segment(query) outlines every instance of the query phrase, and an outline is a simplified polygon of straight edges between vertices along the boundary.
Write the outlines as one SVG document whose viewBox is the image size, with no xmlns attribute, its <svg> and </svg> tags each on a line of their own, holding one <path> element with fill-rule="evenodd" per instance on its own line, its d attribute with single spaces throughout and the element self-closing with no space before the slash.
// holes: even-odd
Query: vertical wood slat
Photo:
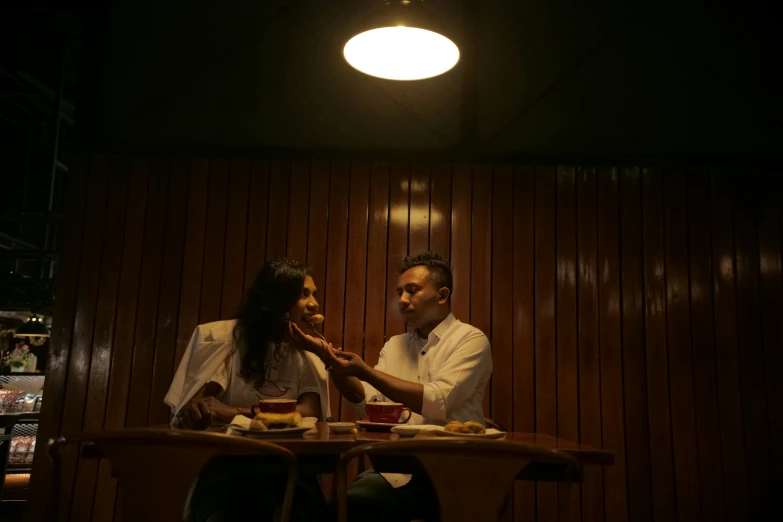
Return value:
<svg viewBox="0 0 783 522">
<path fill-rule="evenodd" d="M 370 184 L 368 163 L 353 163 L 350 170 L 350 192 L 348 220 L 348 228 L 344 315 L 344 349 L 363 356 L 365 321 L 365 289 L 367 266 L 369 192 Z M 341 420 L 353 421 L 357 420 L 356 411 L 344 397 L 341 404 Z"/>
<path fill-rule="evenodd" d="M 203 259 L 203 267 L 201 283 L 201 294 L 199 314 L 199 325 L 220 320 L 224 262 L 226 225 L 228 204 L 229 182 L 229 164 L 227 159 L 210 159 L 209 164 L 209 187 Z"/>
<path fill-rule="evenodd" d="M 671 401 L 671 413 L 677 512 L 679 520 L 695 520 L 701 518 L 700 496 L 698 470 L 698 450 L 696 436 L 690 320 L 690 309 L 688 300 L 689 280 L 688 267 L 686 186 L 682 172 L 669 171 L 664 179 L 665 222 L 666 304 L 666 318 Z"/>
<path fill-rule="evenodd" d="M 246 245 L 246 254 L 244 274 L 244 288 L 246 293 L 253 286 L 256 276 L 266 260 L 267 224 L 269 209 L 269 162 L 255 160 L 250 162 L 250 176 L 248 206 L 248 215 Z"/>
<path fill-rule="evenodd" d="M 662 200 L 662 178 L 660 170 L 650 169 L 643 172 L 643 225 L 645 265 L 644 275 L 645 297 L 648 404 L 653 505 L 653 515 L 656 520 L 672 520 L 676 517 L 672 455 L 669 379 L 666 332 L 666 280 L 664 250 L 664 218 Z"/>
<path fill-rule="evenodd" d="M 265 260 L 273 260 L 285 257 L 288 235 L 288 213 L 290 182 L 290 164 L 286 161 L 273 161 L 270 166 L 269 205 L 269 211 Z"/>
<path fill-rule="evenodd" d="M 748 498 L 744 448 L 745 444 L 743 431 L 737 336 L 734 249 L 734 227 L 730 180 L 718 175 L 713 175 L 711 200 L 712 250 L 717 379 L 717 400 L 719 407 L 721 454 L 723 466 L 724 488 L 727 520 L 740 520 L 746 517 L 748 510 Z"/>
<path fill-rule="evenodd" d="M 370 176 L 370 188 L 367 254 L 366 295 L 365 304 L 365 326 L 364 361 L 374 367 L 378 362 L 379 355 L 384 343 L 386 295 L 394 290 L 387 288 L 387 234 L 389 222 L 389 167 L 387 163 L 375 162 L 371 165 Z"/>
<path fill-rule="evenodd" d="M 291 167 L 289 197 L 286 257 L 302 263 L 306 262 L 309 219 L 310 191 L 310 163 L 303 161 L 293 161 Z"/>
<path fill-rule="evenodd" d="M 622 322 L 624 415 L 625 419 L 629 521 L 652 521 L 652 506 L 647 387 L 644 325 L 644 255 L 643 251 L 641 174 L 638 168 L 625 168 L 622 173 L 620 184 L 620 234 L 621 254 Z"/>
<path fill-rule="evenodd" d="M 452 188 L 451 165 L 440 163 L 432 165 L 430 191 L 429 247 L 430 250 L 448 259 L 450 255 L 451 235 L 451 210 Z"/>
<path fill-rule="evenodd" d="M 40 414 L 38 432 L 41 441 L 57 435 L 60 430 L 67 379 L 68 358 L 71 348 L 74 318 L 78 304 L 77 294 L 81 260 L 81 246 L 83 240 L 89 170 L 89 163 L 86 158 L 80 157 L 72 170 L 67 193 L 67 210 L 68 219 L 66 223 L 65 238 L 62 262 L 59 267 L 59 280 L 55 314 L 52 325 L 47 364 L 47 376 L 44 386 L 44 393 L 47 399 Z M 40 500 L 27 506 L 25 512 L 25 522 L 43 520 L 51 506 L 50 491 L 52 468 L 51 462 L 48 457 L 45 444 L 37 444 L 30 484 L 30 491 Z"/>
<path fill-rule="evenodd" d="M 603 415 L 601 406 L 602 390 L 602 355 L 599 334 L 599 296 L 598 263 L 597 197 L 596 173 L 594 168 L 578 168 L 576 175 L 577 267 L 576 267 L 578 338 L 579 442 L 598 447 L 602 446 L 602 427 Z M 585 468 L 582 488 L 582 521 L 604 521 L 604 509 L 603 470 L 599 468 Z"/>
<path fill-rule="evenodd" d="M 458 164 L 453 167 L 452 183 L 451 236 L 451 252 L 450 257 L 454 283 L 452 302 L 452 311 L 456 318 L 464 322 L 470 323 L 471 279 L 471 244 L 472 240 L 471 227 L 472 181 L 470 165 Z"/>
<path fill-rule="evenodd" d="M 311 175 L 309 201 L 309 216 L 306 260 L 319 293 L 318 301 L 323 314 L 325 310 L 326 288 L 326 255 L 328 236 L 329 201 L 330 185 L 330 165 L 326 162 L 321 161 L 311 164 Z M 339 405 L 331 405 L 333 417 L 339 414 Z"/>
<path fill-rule="evenodd" d="M 471 214 L 471 233 L 470 324 L 479 329 L 491 340 L 492 330 L 491 326 L 492 258 L 492 167 L 483 165 L 473 165 L 473 200 Z M 485 416 L 492 417 L 491 400 L 491 394 L 492 388 L 490 380 L 484 392 L 483 407 Z"/>
<path fill-rule="evenodd" d="M 84 418 L 87 387 L 89 377 L 101 267 L 101 256 L 105 234 L 105 221 L 107 205 L 106 199 L 108 187 L 108 159 L 104 156 L 94 156 L 92 161 L 87 192 L 87 206 L 83 237 L 76 312 L 74 319 L 73 334 L 68 367 L 68 374 L 60 433 L 73 434 L 82 431 Z M 60 516 L 66 517 L 68 515 L 85 518 L 89 514 L 81 511 L 82 506 L 73 502 L 75 494 L 80 493 L 76 481 L 79 462 L 78 448 L 72 447 L 62 453 L 62 478 L 60 496 Z M 80 496 L 79 501 L 85 501 L 87 496 Z"/>
<path fill-rule="evenodd" d="M 226 223 L 224 261 L 221 304 L 220 318 L 224 320 L 234 318 L 240 307 L 244 290 L 248 217 L 248 205 L 250 190 L 250 166 L 248 160 L 231 160 L 230 165 L 229 191 Z"/>
<path fill-rule="evenodd" d="M 603 468 L 604 482 L 603 492 L 606 522 L 629 521 L 628 510 L 626 451 L 623 376 L 623 362 L 621 288 L 619 204 L 619 169 L 600 168 L 597 174 L 598 194 L 597 200 L 598 214 L 598 262 L 597 269 L 600 356 L 601 438 L 601 445 L 614 453 L 615 457 L 614 465 Z M 589 493 L 583 491 L 583 500 Z"/>
<path fill-rule="evenodd" d="M 535 432 L 557 435 L 557 367 L 556 352 L 557 346 L 556 329 L 556 172 L 552 167 L 536 167 L 535 206 L 535 347 L 536 418 Z M 558 518 L 558 504 L 557 485 L 540 481 L 537 485 L 537 521 L 542 522 L 555 522 Z"/>
<path fill-rule="evenodd" d="M 767 420 L 764 357 L 761 329 L 759 302 L 759 262 L 757 222 L 758 206 L 757 189 L 742 184 L 736 186 L 734 191 L 735 251 L 737 315 L 737 331 L 741 388 L 742 420 L 744 428 L 745 452 L 750 511 L 749 519 L 762 520 L 780 500 L 768 497 L 770 472 L 770 445 Z"/>
<path fill-rule="evenodd" d="M 391 337 L 406 332 L 406 326 L 398 306 L 398 299 L 396 291 L 398 278 L 397 269 L 399 264 L 408 254 L 409 220 L 410 168 L 408 164 L 395 162 L 391 165 L 390 180 L 390 194 L 389 225 L 387 251 L 386 315 L 384 340 L 388 341 Z"/>
<path fill-rule="evenodd" d="M 713 317 L 712 270 L 710 243 L 709 177 L 703 174 L 696 174 L 688 178 L 688 231 L 690 286 L 691 330 L 693 352 L 695 401 L 699 470 L 702 500 L 702 519 L 720 522 L 726 520 L 723 483 L 723 469 L 721 459 L 719 414 L 717 396 L 714 325 Z"/>
<path fill-rule="evenodd" d="M 83 431 L 100 431 L 103 426 L 106 408 L 106 401 L 119 287 L 124 236 L 124 223 L 126 210 L 128 189 L 128 162 L 114 157 L 110 165 L 109 190 L 107 204 L 107 215 L 104 230 L 105 239 L 103 247 L 94 335 L 89 377 L 87 388 Z M 79 462 L 75 483 L 73 520 L 90 520 L 100 462 L 93 460 Z"/>
<path fill-rule="evenodd" d="M 414 163 L 411 167 L 410 187 L 409 236 L 409 254 L 414 255 L 429 250 L 429 235 L 431 215 L 430 203 L 431 193 L 430 169 L 428 164 Z"/>
<path fill-rule="evenodd" d="M 512 373 L 513 387 L 513 431 L 517 431 L 530 433 L 535 432 L 536 400 L 535 395 L 535 361 L 534 357 L 535 335 L 535 288 L 535 172 L 533 167 L 516 167 L 513 176 L 513 273 L 512 277 L 513 291 L 513 368 Z M 536 517 L 536 506 L 535 485 L 528 481 L 517 481 L 514 490 L 514 521 L 519 522 L 533 522 Z"/>
<path fill-rule="evenodd" d="M 326 266 L 326 275 L 324 287 L 326 287 L 324 336 L 337 347 L 344 347 L 344 315 L 345 305 L 347 238 L 349 211 L 350 167 L 347 162 L 337 162 L 332 165 L 329 202 L 328 243 Z M 341 399 L 337 386 L 330 386 L 330 400 L 333 418 L 339 419 Z"/>
<path fill-rule="evenodd" d="M 189 161 L 175 160 L 171 166 L 164 246 L 155 346 L 155 356 L 152 374 L 152 384 L 147 424 L 166 424 L 169 420 L 169 408 L 162 402 L 168 390 L 175 370 L 171 354 L 176 351 L 179 308 L 180 304 L 181 280 L 187 208 Z"/>
</svg>

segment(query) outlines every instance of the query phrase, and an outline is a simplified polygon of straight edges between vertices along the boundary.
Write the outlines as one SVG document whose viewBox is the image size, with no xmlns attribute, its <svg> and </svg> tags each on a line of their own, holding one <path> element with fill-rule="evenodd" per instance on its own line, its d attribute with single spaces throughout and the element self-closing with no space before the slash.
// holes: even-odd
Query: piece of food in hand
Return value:
<svg viewBox="0 0 783 522">
<path fill-rule="evenodd" d="M 251 429 L 259 429 L 254 427 L 261 423 L 268 429 L 280 429 L 296 427 L 300 426 L 302 421 L 301 414 L 297 411 L 290 413 L 268 413 L 262 412 L 257 414 L 251 424 Z"/>
<path fill-rule="evenodd" d="M 470 430 L 462 423 L 458 421 L 453 421 L 445 425 L 444 430 L 449 432 L 458 433 L 470 433 Z"/>
<path fill-rule="evenodd" d="M 324 316 L 320 314 L 315 314 L 308 317 L 307 318 L 307 322 L 312 325 L 314 325 L 319 324 L 324 322 Z"/>
<path fill-rule="evenodd" d="M 475 434 L 482 434 L 486 432 L 486 430 L 483 424 L 475 421 L 468 421 L 463 425 L 468 429 L 470 433 Z"/>
</svg>

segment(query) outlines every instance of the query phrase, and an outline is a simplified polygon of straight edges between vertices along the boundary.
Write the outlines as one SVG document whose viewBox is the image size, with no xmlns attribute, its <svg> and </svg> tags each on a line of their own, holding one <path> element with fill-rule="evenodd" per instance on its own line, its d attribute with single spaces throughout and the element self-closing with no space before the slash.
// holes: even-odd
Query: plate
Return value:
<svg viewBox="0 0 783 522">
<path fill-rule="evenodd" d="M 465 438 L 490 439 L 497 439 L 505 437 L 506 432 L 499 431 L 494 429 L 487 429 L 485 433 L 481 434 L 473 434 L 459 433 L 451 432 L 441 429 L 435 432 L 438 436 Z"/>
<path fill-rule="evenodd" d="M 397 423 L 379 423 L 368 421 L 360 420 L 355 422 L 358 428 L 364 428 L 368 431 L 375 432 L 390 432 L 392 428 L 401 426 L 403 424 Z"/>
<path fill-rule="evenodd" d="M 442 426 L 436 425 L 397 425 L 392 427 L 390 431 L 402 437 L 413 437 L 423 430 L 434 431 L 442 430 Z"/>
<path fill-rule="evenodd" d="M 306 426 L 297 427 L 278 429 L 272 429 L 263 431 L 234 427 L 231 428 L 235 432 L 246 437 L 253 438 L 286 438 L 301 437 L 303 434 L 312 429 L 312 427 Z"/>
<path fill-rule="evenodd" d="M 339 434 L 348 434 L 352 433 L 356 426 L 354 422 L 329 422 L 328 425 L 332 433 Z"/>
</svg>

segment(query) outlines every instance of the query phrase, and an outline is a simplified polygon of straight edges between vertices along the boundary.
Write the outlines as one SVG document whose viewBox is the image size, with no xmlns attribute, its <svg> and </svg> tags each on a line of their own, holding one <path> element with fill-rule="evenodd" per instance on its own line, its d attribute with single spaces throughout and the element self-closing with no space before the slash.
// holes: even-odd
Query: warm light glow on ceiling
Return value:
<svg viewBox="0 0 783 522">
<path fill-rule="evenodd" d="M 417 80 L 438 76 L 453 68 L 459 60 L 460 52 L 456 45 L 446 37 L 434 32 L 423 29 L 399 26 L 373 29 L 359 34 L 350 39 L 345 46 L 343 52 L 348 63 L 358 70 L 372 76 L 394 80 Z"/>
</svg>

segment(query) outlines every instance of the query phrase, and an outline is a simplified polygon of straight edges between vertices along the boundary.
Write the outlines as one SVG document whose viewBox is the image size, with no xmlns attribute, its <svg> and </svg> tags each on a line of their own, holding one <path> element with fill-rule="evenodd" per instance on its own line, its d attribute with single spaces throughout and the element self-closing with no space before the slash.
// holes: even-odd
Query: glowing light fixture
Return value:
<svg viewBox="0 0 783 522">
<path fill-rule="evenodd" d="M 440 75 L 452 69 L 460 60 L 460 51 L 454 41 L 445 35 L 442 26 L 435 17 L 426 11 L 423 0 L 384 0 L 384 4 L 359 32 L 344 45 L 343 53 L 346 60 L 352 67 L 368 75 L 385 79 L 406 81 L 425 79 Z"/>
<path fill-rule="evenodd" d="M 32 340 L 44 339 L 49 337 L 50 333 L 48 329 L 41 318 L 34 314 L 28 321 L 17 329 L 14 334 L 14 338 L 24 338 L 28 337 Z"/>
</svg>

